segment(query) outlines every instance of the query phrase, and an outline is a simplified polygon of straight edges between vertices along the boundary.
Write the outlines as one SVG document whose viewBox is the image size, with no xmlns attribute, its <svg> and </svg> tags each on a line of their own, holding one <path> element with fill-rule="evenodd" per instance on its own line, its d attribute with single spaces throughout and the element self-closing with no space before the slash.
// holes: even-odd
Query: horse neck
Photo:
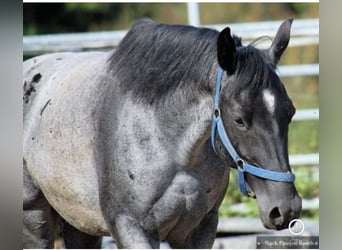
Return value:
<svg viewBox="0 0 342 250">
<path fill-rule="evenodd" d="M 213 109 L 213 100 L 215 80 L 215 71 L 210 78 L 212 87 L 208 90 L 199 85 L 191 90 L 181 91 L 177 91 L 167 98 L 164 101 L 159 107 L 158 112 L 162 126 L 168 137 L 171 145 L 176 145 L 175 150 L 175 158 L 180 165 L 190 168 L 195 165 L 200 157 L 207 149 L 205 145 L 209 138 L 210 134 L 210 127 Z"/>
</svg>

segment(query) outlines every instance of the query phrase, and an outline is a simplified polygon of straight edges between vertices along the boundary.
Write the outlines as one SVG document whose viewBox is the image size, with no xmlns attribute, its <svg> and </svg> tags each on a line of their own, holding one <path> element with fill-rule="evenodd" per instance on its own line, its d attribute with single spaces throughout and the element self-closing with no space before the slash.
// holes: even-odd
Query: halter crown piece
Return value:
<svg viewBox="0 0 342 250">
<path fill-rule="evenodd" d="M 214 109 L 212 121 L 211 126 L 211 139 L 212 147 L 216 153 L 215 144 L 215 136 L 217 132 L 221 141 L 225 148 L 228 152 L 236 165 L 238 173 L 238 182 L 239 188 L 241 193 L 246 196 L 255 197 L 252 190 L 248 184 L 245 179 L 245 172 L 260 178 L 281 182 L 294 182 L 295 178 L 294 174 L 290 172 L 278 172 L 265 169 L 255 166 L 244 161 L 238 154 L 230 141 L 225 129 L 221 118 L 221 114 L 219 106 L 221 82 L 223 73 L 223 69 L 219 65 L 217 72 L 215 89 L 214 100 Z"/>
</svg>

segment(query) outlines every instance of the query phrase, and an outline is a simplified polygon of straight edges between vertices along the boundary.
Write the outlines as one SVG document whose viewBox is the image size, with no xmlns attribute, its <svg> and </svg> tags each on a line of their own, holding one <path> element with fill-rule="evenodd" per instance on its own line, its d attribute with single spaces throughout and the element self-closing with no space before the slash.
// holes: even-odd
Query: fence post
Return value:
<svg viewBox="0 0 342 250">
<path fill-rule="evenodd" d="M 195 26 L 199 26 L 200 24 L 199 8 L 199 4 L 195 2 L 188 2 L 187 5 L 188 17 L 188 21 L 189 25 Z"/>
</svg>

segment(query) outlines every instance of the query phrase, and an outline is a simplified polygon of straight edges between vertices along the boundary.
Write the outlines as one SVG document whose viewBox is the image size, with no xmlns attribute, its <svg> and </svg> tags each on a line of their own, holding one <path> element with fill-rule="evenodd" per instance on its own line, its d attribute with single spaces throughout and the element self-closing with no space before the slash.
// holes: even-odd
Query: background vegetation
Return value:
<svg viewBox="0 0 342 250">
<path fill-rule="evenodd" d="M 187 23 L 187 11 L 185 3 L 43 3 L 24 3 L 23 9 L 24 25 L 24 35 L 33 34 L 61 33 L 66 32 L 79 32 L 120 29 L 128 29 L 136 19 L 143 17 L 149 17 L 161 22 L 174 23 Z M 318 18 L 318 3 L 312 3 L 231 3 L 200 3 L 200 14 L 201 23 L 206 24 L 243 22 L 252 22 L 256 21 L 284 19 L 289 17 L 300 18 Z"/>
<path fill-rule="evenodd" d="M 188 24 L 186 3 L 49 3 L 41 4 L 25 3 L 23 10 L 24 27 L 23 31 L 24 35 L 96 31 L 105 30 L 128 29 L 136 19 L 143 17 L 149 17 L 159 22 Z M 318 3 L 200 3 L 200 19 L 202 24 L 211 24 L 279 20 L 291 17 L 295 19 L 319 17 Z M 318 108 L 319 104 L 318 93 L 319 86 L 318 77 L 292 77 L 282 79 L 297 109 L 308 108 Z M 319 121 L 293 122 L 290 127 L 289 136 L 289 153 L 293 154 L 318 152 L 319 148 L 318 139 L 318 133 Z M 225 199 L 220 209 L 220 216 L 227 216 L 240 215 L 247 216 L 259 216 L 255 201 L 241 196 L 238 190 L 236 182 L 236 174 L 232 170 L 231 182 Z M 317 175 L 317 166 L 293 166 L 294 170 L 297 176 L 296 185 L 302 197 L 308 199 L 319 196 L 319 187 Z M 288 48 L 280 64 L 303 64 L 318 63 L 318 45 Z M 243 201 L 247 208 L 242 212 L 237 209 L 233 210 L 231 205 Z M 303 216 L 318 218 L 318 210 L 304 211 Z"/>
</svg>

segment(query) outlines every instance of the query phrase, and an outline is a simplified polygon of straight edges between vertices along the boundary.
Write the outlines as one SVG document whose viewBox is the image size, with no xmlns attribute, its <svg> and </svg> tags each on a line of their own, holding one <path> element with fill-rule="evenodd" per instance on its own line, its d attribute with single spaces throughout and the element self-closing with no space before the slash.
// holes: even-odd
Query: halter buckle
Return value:
<svg viewBox="0 0 342 250">
<path fill-rule="evenodd" d="M 221 112 L 219 108 L 215 108 L 214 110 L 214 114 L 215 118 L 217 118 L 221 116 Z"/>
</svg>

